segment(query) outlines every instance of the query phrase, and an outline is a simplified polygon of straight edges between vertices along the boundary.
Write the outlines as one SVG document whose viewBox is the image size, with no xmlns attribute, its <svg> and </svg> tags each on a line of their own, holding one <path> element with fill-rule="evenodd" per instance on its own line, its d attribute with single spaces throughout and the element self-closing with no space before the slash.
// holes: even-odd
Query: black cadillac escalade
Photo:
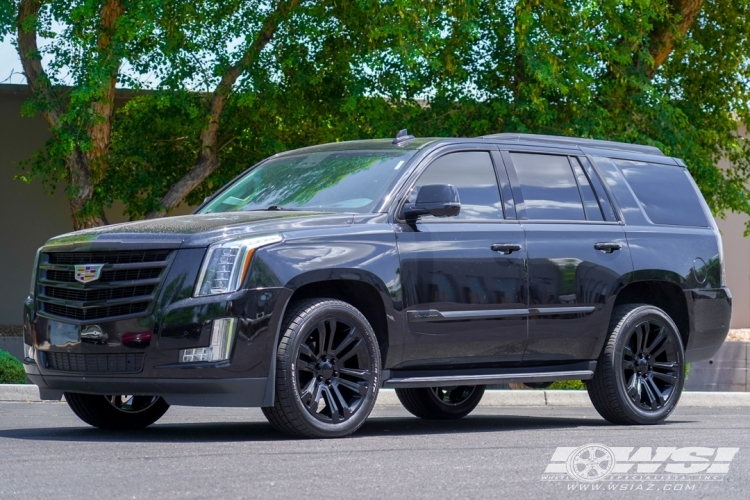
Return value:
<svg viewBox="0 0 750 500">
<path fill-rule="evenodd" d="M 381 387 L 393 388 L 408 411 L 422 418 L 447 419 L 464 417 L 477 406 L 486 385 L 520 381 L 533 387 L 559 380 L 584 380 L 594 406 L 607 421 L 620 424 L 660 423 L 674 410 L 683 387 L 686 363 L 711 357 L 726 338 L 731 312 L 731 295 L 725 284 L 721 238 L 705 202 L 682 161 L 653 147 L 564 137 L 501 134 L 471 139 L 414 138 L 403 131 L 394 139 L 335 143 L 278 154 L 250 168 L 199 207 L 193 215 L 120 224 L 63 235 L 50 240 L 38 251 L 30 294 L 24 306 L 25 369 L 44 399 L 64 399 L 83 421 L 100 428 L 140 428 L 157 421 L 171 405 L 260 407 L 274 427 L 297 436 L 334 437 L 353 433 L 370 414 Z"/>
</svg>

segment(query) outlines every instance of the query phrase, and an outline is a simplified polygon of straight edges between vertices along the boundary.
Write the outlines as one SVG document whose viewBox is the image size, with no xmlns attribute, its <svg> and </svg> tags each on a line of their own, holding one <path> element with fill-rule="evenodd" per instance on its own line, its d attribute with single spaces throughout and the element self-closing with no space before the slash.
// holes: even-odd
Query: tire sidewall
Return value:
<svg viewBox="0 0 750 500">
<path fill-rule="evenodd" d="M 622 408 L 632 420 L 638 423 L 647 424 L 660 423 L 672 413 L 679 401 L 684 384 L 685 376 L 685 362 L 684 349 L 679 331 L 669 316 L 661 310 L 652 306 L 643 306 L 633 310 L 626 316 L 617 329 L 613 352 L 611 352 L 609 361 L 615 374 L 616 382 L 616 395 Z M 639 324 L 646 321 L 655 321 L 670 329 L 672 338 L 676 345 L 677 355 L 679 364 L 682 368 L 678 372 L 678 380 L 668 401 L 664 407 L 654 412 L 643 411 L 631 400 L 627 393 L 627 384 L 622 367 L 623 359 L 623 350 L 628 339 L 630 332 Z"/>
<path fill-rule="evenodd" d="M 294 331 L 285 354 L 284 375 L 291 387 L 293 405 L 307 426 L 315 430 L 316 434 L 329 437 L 345 436 L 357 430 L 364 422 L 372 410 L 379 391 L 380 377 L 380 356 L 377 340 L 371 327 L 364 316 L 352 306 L 338 301 L 325 302 L 310 314 L 303 313 L 303 318 Z M 342 317 L 362 331 L 370 359 L 370 365 L 374 376 L 366 394 L 352 417 L 343 423 L 331 424 L 322 421 L 311 415 L 301 400 L 296 364 L 299 354 L 300 346 L 309 334 L 310 329 L 315 327 L 319 322 L 338 317 Z"/>
<path fill-rule="evenodd" d="M 486 386 L 473 386 L 472 391 L 468 398 L 456 405 L 449 405 L 439 399 L 434 393 L 432 388 L 426 390 L 427 392 L 427 396 L 435 408 L 435 410 L 447 415 L 463 417 L 475 409 L 481 400 L 484 394 Z"/>
</svg>

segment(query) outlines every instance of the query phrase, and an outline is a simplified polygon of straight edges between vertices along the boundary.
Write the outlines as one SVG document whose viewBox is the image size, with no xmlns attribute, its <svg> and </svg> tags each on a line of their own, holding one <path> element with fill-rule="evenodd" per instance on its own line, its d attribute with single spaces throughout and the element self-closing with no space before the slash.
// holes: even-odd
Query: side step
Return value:
<svg viewBox="0 0 750 500">
<path fill-rule="evenodd" d="M 587 361 L 570 364 L 545 367 L 496 368 L 461 370 L 394 370 L 384 373 L 387 377 L 382 386 L 388 388 L 453 387 L 467 385 L 483 385 L 534 382 L 549 382 L 569 380 L 588 380 L 592 378 L 596 367 L 596 361 Z"/>
</svg>

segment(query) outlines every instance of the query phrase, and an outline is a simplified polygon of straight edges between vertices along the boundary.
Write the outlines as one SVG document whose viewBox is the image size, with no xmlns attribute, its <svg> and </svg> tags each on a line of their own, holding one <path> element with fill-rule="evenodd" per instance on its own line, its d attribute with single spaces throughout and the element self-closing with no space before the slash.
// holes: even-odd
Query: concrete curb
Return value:
<svg viewBox="0 0 750 500">
<path fill-rule="evenodd" d="M 586 391 L 542 390 L 491 390 L 486 392 L 479 406 L 484 407 L 575 407 L 592 406 Z M 690 407 L 721 408 L 750 407 L 750 392 L 683 392 L 678 406 Z M 35 385 L 27 384 L 5 384 L 0 386 L 0 402 L 40 402 L 38 389 Z M 393 389 L 381 389 L 375 406 L 401 406 L 400 402 Z"/>
</svg>

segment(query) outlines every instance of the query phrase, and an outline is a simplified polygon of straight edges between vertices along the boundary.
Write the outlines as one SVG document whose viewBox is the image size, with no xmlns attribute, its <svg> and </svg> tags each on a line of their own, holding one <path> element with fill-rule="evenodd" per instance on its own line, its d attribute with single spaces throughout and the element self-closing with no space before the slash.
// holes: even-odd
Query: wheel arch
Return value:
<svg viewBox="0 0 750 500">
<path fill-rule="evenodd" d="M 626 304 L 648 304 L 659 308 L 668 314 L 679 330 L 684 349 L 686 349 L 691 330 L 692 319 L 683 288 L 674 282 L 657 280 L 631 282 L 618 292 L 613 308 L 613 313 L 618 306 Z"/>
</svg>

